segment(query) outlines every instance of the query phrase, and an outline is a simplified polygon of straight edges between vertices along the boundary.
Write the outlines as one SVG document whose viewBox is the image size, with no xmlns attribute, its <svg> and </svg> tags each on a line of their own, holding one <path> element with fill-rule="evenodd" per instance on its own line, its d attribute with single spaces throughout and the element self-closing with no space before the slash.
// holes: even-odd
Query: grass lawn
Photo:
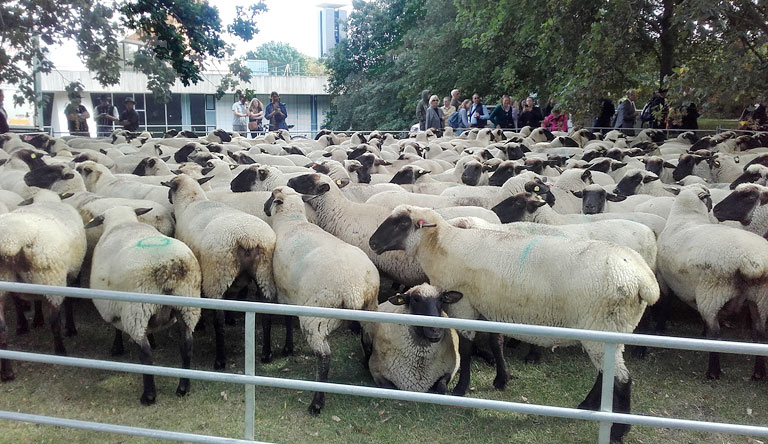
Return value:
<svg viewBox="0 0 768 444">
<path fill-rule="evenodd" d="M 256 439 L 269 442 L 302 443 L 594 443 L 598 434 L 596 423 L 358 397 L 328 394 L 325 409 L 317 418 L 306 413 L 312 394 L 308 392 L 256 387 Z M 14 362 L 17 380 L 0 385 L 0 409 L 13 411 L 236 438 L 243 437 L 244 386 L 193 381 L 191 393 L 183 399 L 175 396 L 176 379 L 157 377 L 157 404 L 145 408 L 138 403 L 142 388 L 140 375 Z M 751 382 L 752 357 L 723 355 L 723 380 L 707 381 L 704 376 L 707 359 L 703 353 L 655 349 L 643 361 L 626 354 L 633 380 L 633 412 L 660 416 L 761 425 L 768 424 L 767 382 Z M 545 353 L 539 366 L 523 364 L 524 347 L 506 350 L 508 367 L 513 378 L 504 392 L 492 389 L 494 370 L 479 360 L 473 362 L 472 397 L 574 407 L 584 398 L 597 375 L 584 352 L 575 347 Z M 161 441 L 19 423 L 0 421 L 0 443 L 148 443 Z M 88 301 L 76 301 L 79 335 L 65 340 L 70 356 L 109 359 L 112 333 Z M 332 342 L 331 382 L 372 385 L 372 380 L 363 367 L 358 337 L 345 329 L 335 332 Z M 271 364 L 257 363 L 257 374 L 300 379 L 314 378 L 314 359 L 298 333 L 295 356 L 281 357 L 282 326 L 273 328 L 276 356 Z M 633 427 L 625 442 L 641 444 L 747 443 L 747 437 L 662 429 Z M 26 336 L 16 337 L 13 310 L 8 310 L 10 349 L 50 353 L 50 332 L 38 328 Z M 155 362 L 160 365 L 179 366 L 176 328 L 156 334 Z M 212 326 L 209 320 L 207 332 L 196 332 L 193 368 L 211 370 L 213 362 Z M 241 314 L 237 326 L 227 328 L 230 361 L 228 372 L 243 372 L 243 327 Z M 682 307 L 669 325 L 669 334 L 695 336 L 701 332 L 701 322 Z M 138 347 L 128 342 L 123 360 L 138 363 Z M 748 338 L 747 330 L 725 329 L 725 339 Z"/>
<path fill-rule="evenodd" d="M 738 124 L 738 119 L 713 119 L 699 118 L 698 121 L 699 129 L 704 130 L 716 130 L 717 128 L 730 129 L 736 129 Z"/>
</svg>

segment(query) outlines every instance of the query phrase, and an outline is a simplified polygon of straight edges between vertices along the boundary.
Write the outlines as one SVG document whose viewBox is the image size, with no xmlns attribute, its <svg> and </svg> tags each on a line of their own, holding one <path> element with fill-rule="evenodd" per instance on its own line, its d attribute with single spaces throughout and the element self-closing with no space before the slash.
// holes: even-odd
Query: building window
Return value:
<svg viewBox="0 0 768 444">
<path fill-rule="evenodd" d="M 205 95 L 205 109 L 208 110 L 216 110 L 216 99 L 214 95 L 207 95 L 209 94 Z"/>
<path fill-rule="evenodd" d="M 47 127 L 51 126 L 54 95 L 53 93 L 43 93 L 43 103 L 42 107 L 43 121 L 43 126 Z"/>
<path fill-rule="evenodd" d="M 206 99 L 205 95 L 201 94 L 189 94 L 190 110 L 190 121 L 192 125 L 205 125 L 206 121 L 206 117 L 205 113 L 206 109 Z"/>
<path fill-rule="evenodd" d="M 182 125 L 181 108 L 181 94 L 172 94 L 170 102 L 166 104 L 167 125 Z"/>
</svg>

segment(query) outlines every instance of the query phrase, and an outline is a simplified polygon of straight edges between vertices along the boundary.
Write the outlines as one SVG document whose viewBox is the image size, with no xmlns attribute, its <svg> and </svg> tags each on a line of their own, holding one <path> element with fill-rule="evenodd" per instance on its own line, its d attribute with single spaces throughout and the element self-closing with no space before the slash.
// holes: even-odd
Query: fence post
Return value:
<svg viewBox="0 0 768 444">
<path fill-rule="evenodd" d="M 604 347 L 602 375 L 602 387 L 600 412 L 612 412 L 613 396 L 615 369 L 615 363 L 617 344 L 605 342 Z M 598 444 L 610 444 L 610 431 L 612 423 L 603 421 L 599 423 L 599 431 Z"/>
<path fill-rule="evenodd" d="M 249 376 L 255 376 L 255 322 L 256 314 L 252 310 L 245 313 L 245 374 Z M 245 440 L 254 440 L 255 395 L 255 386 L 252 384 L 245 384 Z"/>
</svg>

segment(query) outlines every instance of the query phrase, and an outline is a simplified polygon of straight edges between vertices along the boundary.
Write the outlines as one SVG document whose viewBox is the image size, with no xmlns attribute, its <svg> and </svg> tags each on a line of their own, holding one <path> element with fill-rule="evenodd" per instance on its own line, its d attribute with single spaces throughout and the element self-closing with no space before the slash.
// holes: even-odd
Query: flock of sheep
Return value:
<svg viewBox="0 0 768 444">
<path fill-rule="evenodd" d="M 193 297 L 237 297 L 301 305 L 512 322 L 630 333 L 640 326 L 650 331 L 651 314 L 662 331 L 666 302 L 675 295 L 701 313 L 708 338 L 720 338 L 719 317 L 748 307 L 754 341 L 765 341 L 768 310 L 768 206 L 768 134 L 740 135 L 729 132 L 699 139 L 690 132 L 668 139 L 662 131 L 648 130 L 629 138 L 614 130 L 604 136 L 581 129 L 566 134 L 525 127 L 519 133 L 477 128 L 454 137 L 449 127 L 439 139 L 430 130 L 401 141 L 386 133 L 344 135 L 323 130 L 314 140 L 294 139 L 284 130 L 254 140 L 217 130 L 201 139 L 186 131 L 161 137 L 117 131 L 108 139 L 0 136 L 0 280 Z M 473 332 L 391 324 L 350 325 L 360 335 L 366 364 L 378 386 L 445 393 L 455 374 L 460 373 L 452 393 L 463 396 L 469 388 L 471 355 L 478 347 Z M 152 365 L 152 332 L 178 323 L 183 367 L 190 368 L 193 334 L 202 312 L 196 308 L 110 301 L 93 301 L 104 320 L 116 327 L 112 354 L 123 353 L 123 332 L 140 346 L 140 362 Z M 72 305 L 62 297 L 0 293 L 0 348 L 7 348 L 6 301 L 15 302 L 17 334 L 28 331 L 24 299 L 35 300 L 34 324 L 49 322 L 57 354 L 66 354 L 59 311 L 64 306 L 64 336 L 76 334 Z M 316 359 L 316 380 L 327 382 L 331 352 L 328 335 L 345 323 L 334 319 L 299 317 L 300 328 Z M 617 348 L 613 411 L 630 412 L 631 377 Z M 488 343 L 496 364 L 495 388 L 503 390 L 508 380 L 501 335 L 491 335 Z M 226 367 L 225 312 L 214 312 L 215 369 Z M 526 360 L 537 361 L 541 347 L 572 345 L 567 341 L 525 336 L 531 348 Z M 601 398 L 601 373 L 579 408 L 597 409 Z M 581 342 L 597 370 L 601 368 L 603 348 L 599 343 Z M 270 319 L 264 316 L 262 362 L 271 360 Z M 143 405 L 155 403 L 154 377 L 144 374 Z M 717 379 L 721 373 L 718 355 L 711 352 L 706 376 Z M 316 415 L 325 405 L 324 393 L 316 392 L 308 410 Z M 287 320 L 285 353 L 293 353 L 293 321 Z M 614 423 L 610 438 L 620 442 L 630 426 Z M 381 299 L 382 282 L 408 290 Z M 756 358 L 753 379 L 766 378 L 764 359 Z M 2 381 L 15 378 L 10 362 L 2 359 Z M 176 393 L 182 396 L 189 392 L 189 380 L 181 379 Z"/>
</svg>

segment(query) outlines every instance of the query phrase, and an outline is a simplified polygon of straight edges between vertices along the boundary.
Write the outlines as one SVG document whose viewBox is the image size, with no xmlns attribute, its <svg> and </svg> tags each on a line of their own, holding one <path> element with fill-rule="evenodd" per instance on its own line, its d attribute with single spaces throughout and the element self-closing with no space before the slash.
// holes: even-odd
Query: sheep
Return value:
<svg viewBox="0 0 768 444">
<path fill-rule="evenodd" d="M 233 192 L 254 191 L 271 191 L 277 187 L 286 185 L 289 178 L 310 172 L 312 170 L 305 170 L 304 172 L 292 173 L 284 173 L 277 168 L 269 165 L 253 164 L 239 173 L 230 183 L 230 188 Z"/>
<path fill-rule="evenodd" d="M 762 185 L 766 185 L 768 182 L 768 167 L 761 164 L 752 164 L 744 168 L 744 172 L 728 186 L 732 190 L 742 183 L 756 183 Z"/>
<path fill-rule="evenodd" d="M 623 178 L 617 184 L 613 191 L 616 194 L 624 196 L 632 196 L 638 194 L 644 194 L 659 197 L 672 195 L 659 181 L 659 176 L 651 172 L 640 169 L 634 168 L 627 171 Z"/>
<path fill-rule="evenodd" d="M 720 222 L 727 221 L 738 221 L 743 229 L 761 236 L 768 239 L 768 207 L 763 206 L 768 202 L 768 188 L 757 184 L 745 183 L 737 186 L 731 194 L 722 200 L 713 207 L 712 215 Z"/>
<path fill-rule="evenodd" d="M 304 205 L 300 196 L 289 187 L 277 187 L 264 205 L 264 211 L 272 220 L 276 238 L 273 260 L 274 278 L 278 299 L 281 303 L 336 308 L 375 310 L 380 281 L 377 269 L 363 251 L 356 247 L 348 244 L 307 221 L 304 212 Z M 316 357 L 316 381 L 327 383 L 331 354 L 328 336 L 342 324 L 342 320 L 325 318 L 299 316 L 299 323 L 309 345 Z M 325 393 L 316 391 L 308 410 L 312 414 L 319 414 L 325 403 Z"/>
<path fill-rule="evenodd" d="M 362 341 L 368 368 L 376 384 L 381 387 L 420 392 L 431 391 L 442 394 L 446 393 L 448 384 L 458 371 L 459 361 L 458 347 L 459 339 L 455 331 L 451 329 L 384 323 L 365 323 L 363 327 Z M 452 304 L 460 300 L 463 294 L 453 291 L 442 291 L 428 284 L 422 284 L 408 290 L 405 294 L 397 294 L 378 306 L 378 312 L 434 316 L 447 316 L 442 310 L 443 304 Z"/>
<path fill-rule="evenodd" d="M 632 212 L 637 205 L 653 198 L 653 196 L 647 195 L 635 195 L 627 196 L 608 192 L 602 187 L 596 184 L 586 186 L 583 190 L 571 193 L 582 200 L 582 207 L 581 212 L 586 215 L 606 212 Z"/>
<path fill-rule="evenodd" d="M 705 323 L 706 338 L 720 339 L 719 317 L 723 314 L 738 312 L 744 305 L 748 305 L 752 318 L 752 338 L 758 342 L 766 340 L 766 319 L 768 315 L 768 254 L 764 239 L 757 235 L 735 228 L 710 223 L 709 212 L 713 206 L 709 190 L 682 189 L 673 205 L 665 228 L 658 240 L 658 263 L 660 272 L 669 286 L 680 299 L 697 309 Z M 708 369 L 705 376 L 710 379 L 720 379 L 721 371 L 718 353 L 710 353 Z M 764 379 L 766 375 L 764 357 L 758 356 L 755 360 L 753 379 Z"/>
<path fill-rule="evenodd" d="M 652 229 L 657 236 L 663 231 L 666 221 L 663 217 L 653 214 L 639 212 L 623 213 L 602 213 L 586 215 L 580 214 L 559 214 L 547 205 L 540 205 L 536 196 L 528 196 L 523 191 L 505 199 L 491 209 L 499 216 L 502 223 L 508 223 L 520 221 L 534 222 L 552 225 L 581 224 L 602 220 L 623 219 L 643 224 Z"/>
<path fill-rule="evenodd" d="M 505 322 L 513 322 L 629 333 L 636 327 L 647 305 L 653 305 L 659 298 L 659 288 L 653 273 L 640 255 L 631 249 L 600 241 L 575 240 L 567 243 L 555 236 L 531 236 L 518 232 L 503 233 L 486 230 L 454 228 L 432 210 L 402 204 L 395 209 L 370 238 L 369 245 L 378 253 L 394 250 L 403 250 L 417 258 L 427 274 L 431 285 L 463 293 L 462 300 L 445 307 L 449 316 Z M 630 412 L 631 379 L 623 360 L 623 346 L 618 346 L 616 353 L 616 372 L 614 392 L 614 411 Z M 453 394 L 465 394 L 468 387 L 471 355 L 466 339 L 461 338 L 461 374 Z M 493 385 L 499 389 L 504 388 L 508 379 L 499 342 L 493 352 L 497 362 L 497 374 Z M 599 407 L 602 376 L 599 372 L 593 388 L 579 407 L 593 410 Z M 603 348 L 599 343 L 581 342 L 597 370 L 602 368 Z M 525 336 L 525 340 L 540 346 L 571 345 L 551 338 Z M 619 441 L 629 428 L 627 424 L 613 424 L 610 439 Z"/>
<path fill-rule="evenodd" d="M 394 252 L 383 255 L 376 255 L 368 244 L 368 239 L 380 222 L 386 218 L 390 211 L 378 205 L 356 203 L 347 199 L 338 187 L 329 177 L 315 173 L 294 177 L 288 181 L 288 186 L 301 194 L 308 195 L 308 205 L 314 210 L 317 225 L 344 241 L 363 250 L 373 262 L 381 273 L 399 283 L 410 287 L 427 281 L 423 271 L 414 258 L 409 257 L 401 252 Z"/>
<path fill-rule="evenodd" d="M 551 187 L 551 191 L 555 199 L 554 210 L 561 214 L 574 213 L 579 213 L 582 205 L 581 201 L 572 194 L 573 191 L 580 191 L 586 186 L 593 183 L 591 170 L 584 170 L 571 169 L 563 171 Z"/>
<path fill-rule="evenodd" d="M 125 178 L 119 178 L 115 176 L 104 166 L 91 161 L 86 161 L 78 165 L 76 169 L 81 175 L 88 191 L 94 192 L 107 197 L 118 197 L 134 199 L 144 199 L 151 200 L 170 209 L 171 207 L 167 199 L 167 191 L 162 186 L 146 184 L 135 182 Z"/>
<path fill-rule="evenodd" d="M 86 229 L 104 224 L 103 234 L 94 248 L 90 287 L 96 289 L 183 296 L 200 298 L 201 273 L 200 267 L 192 251 L 181 241 L 163 235 L 153 227 L 138 221 L 137 216 L 149 212 L 151 208 L 137 209 L 121 206 L 117 206 L 96 217 L 86 225 Z M 184 306 L 166 306 L 155 304 L 94 299 L 93 303 L 104 320 L 115 326 L 115 337 L 112 350 L 113 355 L 123 353 L 122 330 L 140 346 L 140 364 L 153 365 L 152 352 L 147 335 L 178 322 L 181 341 L 182 368 L 190 369 L 194 328 L 200 317 L 200 308 Z M 155 404 L 156 392 L 153 375 L 146 374 L 142 376 L 144 386 L 140 401 L 143 405 Z M 190 380 L 182 377 L 175 393 L 182 397 L 189 392 Z"/>
<path fill-rule="evenodd" d="M 420 206 L 434 208 L 439 208 L 459 206 L 479 206 L 484 207 L 488 204 L 487 199 L 480 197 L 449 197 L 405 192 L 388 191 L 374 194 L 365 203 L 379 205 L 391 209 L 402 203 L 407 203 Z"/>
<path fill-rule="evenodd" d="M 22 206 L 10 213 L 0 214 L 0 280 L 46 285 L 65 286 L 76 278 L 80 270 L 86 250 L 86 239 L 81 218 L 74 209 L 61 203 L 59 197 L 49 190 L 39 190 L 35 196 L 33 205 Z M 62 339 L 59 312 L 65 297 L 54 295 L 44 295 L 44 314 L 49 320 L 52 333 L 55 353 L 65 356 L 66 352 Z M 0 296 L 0 348 L 7 349 L 7 327 L 5 322 L 4 307 L 8 292 L 1 291 Z M 15 378 L 9 361 L 0 359 L 0 380 L 5 381 Z M 23 313 L 19 313 L 23 324 L 17 326 L 17 331 L 22 332 L 28 328 Z M 41 299 L 35 295 L 19 295 L 26 298 Z"/>
<path fill-rule="evenodd" d="M 195 254 L 201 266 L 203 295 L 208 298 L 220 299 L 240 274 L 255 281 L 264 299 L 269 301 L 274 300 L 275 290 L 272 274 L 272 257 L 275 245 L 275 235 L 267 223 L 256 217 L 230 207 L 222 203 L 209 200 L 200 186 L 194 179 L 186 175 L 179 175 L 163 185 L 169 187 L 168 197 L 172 204 L 177 223 L 175 237 L 188 245 Z M 216 357 L 214 363 L 214 369 L 223 369 L 226 364 L 226 354 L 223 327 L 225 313 L 221 310 L 216 310 L 215 315 Z M 269 360 L 269 356 L 262 356 L 262 360 Z"/>
</svg>

